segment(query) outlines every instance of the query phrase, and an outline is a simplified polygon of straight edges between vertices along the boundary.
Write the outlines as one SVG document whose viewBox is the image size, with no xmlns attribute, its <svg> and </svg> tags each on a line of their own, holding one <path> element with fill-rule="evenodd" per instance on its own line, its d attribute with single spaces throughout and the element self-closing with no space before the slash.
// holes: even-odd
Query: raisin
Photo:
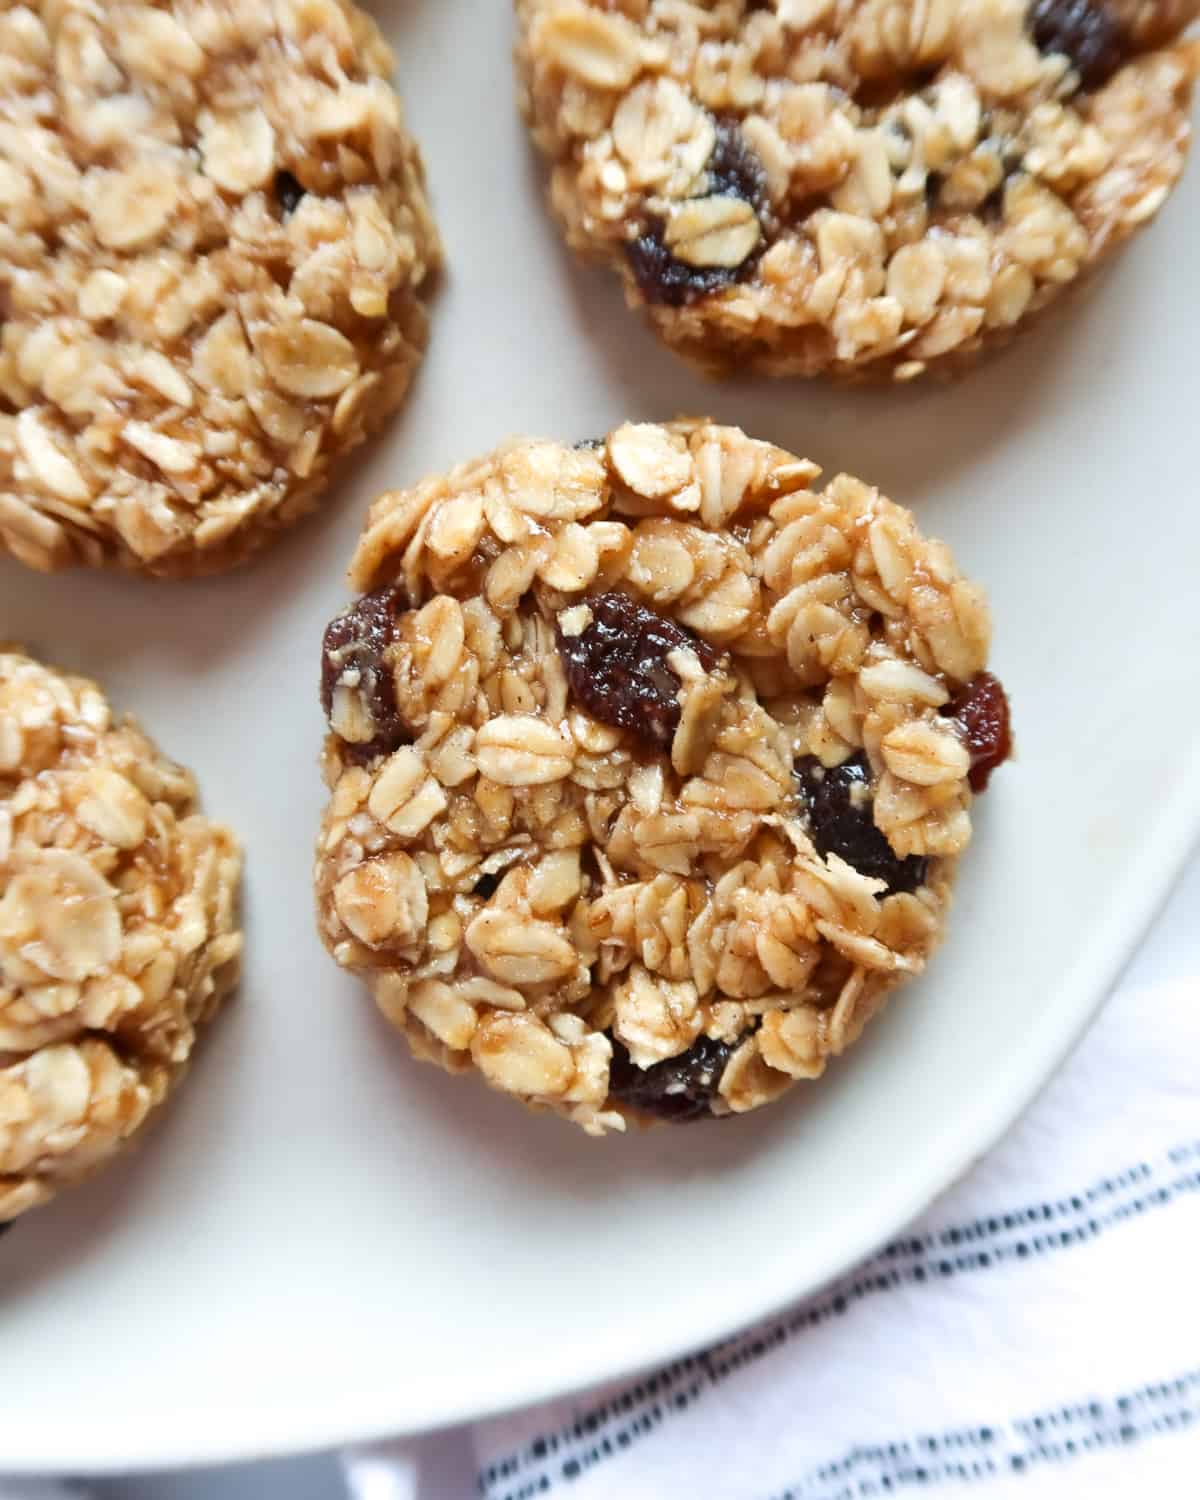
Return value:
<svg viewBox="0 0 1200 1500">
<path fill-rule="evenodd" d="M 396 610 L 403 601 L 402 591 L 396 587 L 386 587 L 362 596 L 334 619 L 326 629 L 323 644 L 321 684 L 321 700 L 327 718 L 331 718 L 335 689 L 341 686 L 355 693 L 366 726 L 374 730 L 367 739 L 342 741 L 351 758 L 363 762 L 392 751 L 413 738 L 397 712 L 392 674 L 383 656 L 393 642 Z"/>
<path fill-rule="evenodd" d="M 1003 686 L 993 674 L 981 671 L 942 709 L 943 715 L 955 718 L 961 726 L 965 743 L 972 757 L 968 780 L 973 791 L 980 793 L 986 790 L 992 772 L 1010 756 L 1012 748 L 1010 706 Z"/>
<path fill-rule="evenodd" d="M 609 1092 L 611 1098 L 645 1114 L 674 1123 L 686 1123 L 711 1116 L 721 1077 L 730 1057 L 740 1041 L 730 1044 L 702 1037 L 686 1052 L 645 1069 L 635 1066 L 626 1049 L 616 1038 L 612 1038 L 613 1056 L 610 1071 Z"/>
<path fill-rule="evenodd" d="M 1085 89 L 1095 89 L 1106 83 L 1124 61 L 1125 47 L 1121 27 L 1104 0 L 1034 0 L 1028 12 L 1028 22 L 1035 44 L 1044 55 L 1063 54 L 1067 57 Z"/>
<path fill-rule="evenodd" d="M 663 221 L 652 219 L 641 235 L 624 248 L 633 277 L 647 303 L 680 307 L 740 280 L 754 264 L 759 252 L 754 252 L 738 267 L 695 267 L 677 259 L 665 245 Z M 766 203 L 766 174 L 761 162 L 747 143 L 735 121 L 715 120 L 715 143 L 706 166 L 710 196 L 733 196 L 751 204 L 762 219 Z"/>
<path fill-rule="evenodd" d="M 646 233 L 625 246 L 625 255 L 639 290 L 647 303 L 679 308 L 736 281 L 736 272 L 724 267 L 704 268 L 692 267 L 674 257 L 663 242 L 661 221 L 654 221 Z"/>
<path fill-rule="evenodd" d="M 499 874 L 493 873 L 485 873 L 479 877 L 472 889 L 472 894 L 484 900 L 488 900 L 495 892 L 499 886 L 501 878 Z"/>
<path fill-rule="evenodd" d="M 753 206 L 761 214 L 766 198 L 766 173 L 761 161 L 748 144 L 736 122 L 719 119 L 716 123 L 716 140 L 706 166 L 710 195 L 739 198 Z"/>
<path fill-rule="evenodd" d="M 285 217 L 292 215 L 305 193 L 305 189 L 291 173 L 281 169 L 275 176 L 273 186 L 275 195 Z"/>
<path fill-rule="evenodd" d="M 898 857 L 874 822 L 870 768 L 865 756 L 860 753 L 836 768 L 825 769 L 815 757 L 805 757 L 797 763 L 796 770 L 814 844 L 821 855 L 836 854 L 865 876 L 884 881 L 889 893 L 914 891 L 926 881 L 927 861 L 919 856 Z"/>
<path fill-rule="evenodd" d="M 691 648 L 708 671 L 716 665 L 717 653 L 708 644 L 678 624 L 663 617 L 621 592 L 613 591 L 586 601 L 593 618 L 579 635 L 569 636 L 557 629 L 558 645 L 570 690 L 588 713 L 605 724 L 632 731 L 656 747 L 669 747 L 680 719 L 679 679 L 666 662 L 669 652 L 681 648 Z"/>
</svg>

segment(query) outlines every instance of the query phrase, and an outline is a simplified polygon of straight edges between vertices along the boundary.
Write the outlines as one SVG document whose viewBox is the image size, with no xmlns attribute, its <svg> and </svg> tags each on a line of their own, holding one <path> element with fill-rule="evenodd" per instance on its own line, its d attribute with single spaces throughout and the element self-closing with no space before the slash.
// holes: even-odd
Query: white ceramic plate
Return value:
<svg viewBox="0 0 1200 1500">
<path fill-rule="evenodd" d="M 540 178 L 512 110 L 509 8 L 499 0 L 395 0 L 378 11 L 399 51 L 401 82 L 426 153 L 452 268 L 415 396 L 383 442 L 355 464 L 324 512 L 248 572 L 193 586 L 79 575 L 49 580 L 0 564 L 0 634 L 31 641 L 53 659 L 97 676 L 200 776 L 209 809 L 240 828 L 248 847 L 248 967 L 242 997 L 214 1030 L 186 1086 L 142 1151 L 18 1226 L 0 1245 L 0 1469 L 133 1467 L 249 1456 L 445 1424 L 556 1394 L 707 1342 L 815 1287 L 895 1232 L 997 1138 L 1064 1057 L 1154 910 L 1200 826 L 1200 544 L 1197 304 L 1189 255 L 1200 241 L 1200 169 L 1149 232 L 1075 310 L 956 387 L 846 393 L 804 384 L 713 387 L 687 373 L 624 312 L 613 280 L 572 265 L 540 206 Z M 342 573 L 368 499 L 524 430 L 575 438 L 601 433 L 627 415 L 654 419 L 700 409 L 879 484 L 953 545 L 966 569 L 990 587 L 998 626 L 994 661 L 1015 701 L 1020 757 L 981 802 L 948 947 L 827 1080 L 741 1122 L 599 1141 L 416 1063 L 320 949 L 310 916 L 310 847 L 319 814 L 317 668 L 321 628 L 345 597 Z"/>
</svg>

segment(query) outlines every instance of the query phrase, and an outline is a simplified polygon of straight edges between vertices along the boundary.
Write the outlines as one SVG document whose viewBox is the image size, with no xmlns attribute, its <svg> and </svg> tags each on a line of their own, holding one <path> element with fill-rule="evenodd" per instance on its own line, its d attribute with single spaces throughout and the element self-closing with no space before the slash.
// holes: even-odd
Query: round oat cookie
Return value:
<svg viewBox="0 0 1200 1500">
<path fill-rule="evenodd" d="M 1179 40 L 1200 0 L 656 0 L 516 0 L 522 106 L 537 143 L 552 162 L 551 201 L 572 246 L 619 269 L 630 305 L 642 307 L 664 341 L 715 374 L 753 367 L 766 373 L 911 378 L 936 365 L 952 371 L 970 354 L 1006 339 L 1158 211 L 1181 174 L 1190 134 L 1188 115 L 1200 46 Z"/>
<path fill-rule="evenodd" d="M 196 813 L 196 786 L 190 773 L 167 759 L 131 720 L 115 720 L 97 684 L 44 667 L 15 647 L 0 648 L 0 1223 L 10 1220 L 101 1165 L 139 1128 L 183 1072 L 201 1024 L 212 1016 L 237 979 L 242 943 L 236 911 L 242 857 L 231 832 Z"/>
<path fill-rule="evenodd" d="M 38 569 L 109 564 L 167 577 L 213 572 L 235 564 L 316 504 L 334 460 L 379 426 L 401 401 L 427 340 L 425 294 L 441 253 L 426 200 L 423 167 L 387 78 L 393 60 L 374 23 L 348 0 L 25 0 L 0 0 L 0 548 Z"/>
<path fill-rule="evenodd" d="M 848 1048 L 897 982 L 921 970 L 943 931 L 956 859 L 971 837 L 970 799 L 1009 751 L 1007 700 L 986 668 L 991 622 L 982 592 L 960 575 L 945 545 L 921 537 L 909 513 L 847 475 L 816 490 L 817 466 L 735 429 L 689 419 L 668 425 L 625 424 L 598 443 L 515 442 L 446 476 L 378 499 L 349 573 L 360 596 L 326 630 L 321 691 L 330 726 L 323 766 L 330 793 L 314 869 L 320 934 L 339 964 L 361 976 L 416 1052 L 454 1070 L 476 1067 L 491 1084 L 599 1133 L 631 1118 L 680 1120 L 751 1111 Z"/>
</svg>

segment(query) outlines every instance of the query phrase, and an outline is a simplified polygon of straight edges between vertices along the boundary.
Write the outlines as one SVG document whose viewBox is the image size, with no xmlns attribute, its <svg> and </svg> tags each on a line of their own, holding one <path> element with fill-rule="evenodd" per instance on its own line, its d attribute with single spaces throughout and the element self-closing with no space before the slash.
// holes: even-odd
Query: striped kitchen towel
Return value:
<svg viewBox="0 0 1200 1500">
<path fill-rule="evenodd" d="M 463 1430 L 455 1488 L 496 1500 L 853 1500 L 893 1496 L 975 1497 L 979 1500 L 1136 1500 L 1139 1490 L 1161 1500 L 1200 1495 L 1200 860 L 1194 862 L 1153 934 L 1075 1055 L 1004 1142 L 899 1238 L 825 1290 L 764 1325 L 655 1372 Z M 346 1474 L 356 1500 L 459 1500 L 444 1477 L 448 1438 L 383 1445 L 346 1454 Z"/>
</svg>

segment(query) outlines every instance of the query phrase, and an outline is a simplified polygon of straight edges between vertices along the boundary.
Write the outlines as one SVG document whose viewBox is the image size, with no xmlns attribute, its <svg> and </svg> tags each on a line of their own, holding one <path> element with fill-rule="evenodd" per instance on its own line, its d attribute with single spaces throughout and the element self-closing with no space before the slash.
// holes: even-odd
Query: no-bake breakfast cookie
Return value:
<svg viewBox="0 0 1200 1500">
<path fill-rule="evenodd" d="M 751 1110 L 822 1069 L 855 1040 L 895 984 L 920 971 L 943 931 L 956 861 L 971 836 L 970 801 L 1010 749 L 1007 699 L 986 668 L 991 624 L 983 593 L 959 573 L 945 545 L 920 536 L 909 513 L 847 475 L 816 489 L 817 466 L 733 428 L 685 420 L 666 425 L 625 424 L 597 443 L 524 441 L 374 503 L 349 573 L 359 597 L 326 630 L 321 689 L 329 726 L 322 765 L 330 791 L 315 866 L 319 931 L 338 963 L 366 979 L 380 1007 L 420 1054 L 454 1070 L 476 1067 L 491 1084 L 599 1133 L 635 1118 L 689 1119 Z"/>
<path fill-rule="evenodd" d="M 185 1069 L 200 1026 L 212 1016 L 237 979 L 242 942 L 235 914 L 242 858 L 230 832 L 196 813 L 196 787 L 190 773 L 171 761 L 129 720 L 116 720 L 97 684 L 47 668 L 13 647 L 0 648 L 0 1220 L 6 1222 L 97 1167 L 142 1125 Z"/>
<path fill-rule="evenodd" d="M 332 462 L 379 425 L 401 400 L 427 340 L 425 292 L 441 252 L 426 200 L 422 165 L 387 77 L 393 60 L 374 23 L 348 0 L 0 1 L 0 547 L 36 569 L 112 564 L 166 576 L 228 568 L 316 504 Z"/>
<path fill-rule="evenodd" d="M 573 247 L 618 269 L 630 304 L 642 307 L 664 341 L 715 373 L 752 367 L 771 374 L 869 375 L 907 379 L 1006 339 L 1158 211 L 1181 174 L 1190 134 L 1188 115 L 1200 44 L 1179 41 L 1200 0 L 656 0 L 516 0 L 522 105 L 537 143 L 551 162 L 551 203 Z"/>
</svg>

